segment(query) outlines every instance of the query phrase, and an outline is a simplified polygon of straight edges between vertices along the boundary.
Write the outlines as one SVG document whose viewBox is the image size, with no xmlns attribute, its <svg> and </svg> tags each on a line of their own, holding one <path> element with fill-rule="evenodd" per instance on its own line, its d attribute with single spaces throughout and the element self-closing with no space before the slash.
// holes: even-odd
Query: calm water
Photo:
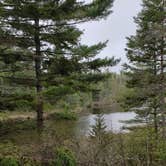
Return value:
<svg viewBox="0 0 166 166">
<path fill-rule="evenodd" d="M 123 130 L 123 127 L 128 127 L 136 125 L 140 125 L 138 124 L 127 124 L 121 121 L 126 121 L 135 119 L 136 118 L 136 114 L 133 112 L 116 112 L 118 113 L 103 114 L 103 116 L 105 123 L 107 127 L 106 129 L 107 131 L 111 131 L 115 133 L 124 132 L 128 132 L 128 130 Z M 92 125 L 96 124 L 95 123 L 95 119 L 97 118 L 97 115 L 93 114 L 88 114 L 90 115 L 80 117 L 77 123 L 76 130 L 77 134 L 85 135 L 89 135 L 88 134 L 91 129 Z"/>
<path fill-rule="evenodd" d="M 81 115 L 77 121 L 56 120 L 53 118 L 45 121 L 44 123 L 44 127 L 41 133 L 37 132 L 36 128 L 32 128 L 22 129 L 22 123 L 19 130 L 12 129 L 13 125 L 7 127 L 2 133 L 0 129 L 0 144 L 3 144 L 3 146 L 8 148 L 9 146 L 12 147 L 13 145 L 26 154 L 32 153 L 36 154 L 36 153 L 40 152 L 41 147 L 45 147 L 48 144 L 53 148 L 57 146 L 58 145 L 63 145 L 66 140 L 78 140 L 79 142 L 79 138 L 83 138 L 84 136 L 88 136 L 92 126 L 93 125 L 95 124 L 95 118 L 98 116 L 93 114 L 90 114 L 86 115 Z M 134 124 L 130 124 L 122 123 L 122 121 L 131 120 L 135 118 L 136 114 L 132 112 L 128 112 L 124 113 L 122 112 L 118 112 L 120 113 L 113 113 L 105 114 L 103 115 L 105 123 L 107 126 L 107 131 L 112 131 L 116 133 L 121 132 L 127 132 L 126 130 L 122 130 L 123 125 L 124 126 L 130 126 Z M 29 120 L 28 124 L 31 123 Z M 140 124 L 136 124 L 134 125 L 138 125 Z M 34 126 L 36 126 L 35 123 Z"/>
<path fill-rule="evenodd" d="M 63 138 L 65 139 L 73 137 L 82 136 L 87 136 L 91 129 L 92 125 L 96 124 L 95 123 L 95 119 L 97 118 L 97 114 L 90 114 L 86 115 L 80 115 L 80 117 L 75 121 L 60 120 L 50 119 L 45 121 L 44 123 L 44 127 L 43 134 L 49 136 L 49 135 Z M 136 115 L 134 112 L 116 112 L 118 113 L 113 113 L 103 114 L 104 121 L 106 126 L 107 126 L 106 131 L 111 131 L 115 133 L 124 132 L 128 132 L 127 130 L 123 130 L 123 127 L 129 127 L 135 125 L 140 125 L 138 124 L 128 124 L 121 121 L 126 121 L 135 119 Z M 2 140 L 3 138 L 8 140 L 8 138 L 16 141 L 25 140 L 30 141 L 28 140 L 34 139 L 35 141 L 36 134 L 36 130 L 31 130 L 22 130 L 14 132 L 5 132 L 8 133 L 4 135 L 0 135 Z"/>
</svg>

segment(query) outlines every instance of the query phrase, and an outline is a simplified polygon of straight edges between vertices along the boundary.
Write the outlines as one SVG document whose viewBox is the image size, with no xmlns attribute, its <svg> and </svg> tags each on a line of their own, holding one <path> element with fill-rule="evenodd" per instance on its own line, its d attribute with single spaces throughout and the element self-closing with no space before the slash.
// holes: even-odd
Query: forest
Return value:
<svg viewBox="0 0 166 166">
<path fill-rule="evenodd" d="M 93 21 L 99 23 L 103 20 L 107 20 L 109 16 L 115 12 L 113 6 L 117 0 L 5 0 L 0 0 L 0 166 L 166 166 L 166 0 L 141 0 L 141 10 L 133 20 L 136 25 L 136 33 L 126 37 L 126 46 L 124 49 L 126 55 L 127 61 L 123 61 L 124 57 L 112 56 L 111 51 L 109 55 L 101 56 L 102 51 L 106 49 L 109 43 L 107 39 L 91 45 L 83 43 L 81 39 L 85 32 L 78 26 L 84 24 L 90 25 Z M 114 72 L 112 68 L 121 66 L 118 72 Z M 101 36 L 104 32 L 101 30 L 96 36 Z M 110 31 L 112 27 L 108 27 Z"/>
</svg>

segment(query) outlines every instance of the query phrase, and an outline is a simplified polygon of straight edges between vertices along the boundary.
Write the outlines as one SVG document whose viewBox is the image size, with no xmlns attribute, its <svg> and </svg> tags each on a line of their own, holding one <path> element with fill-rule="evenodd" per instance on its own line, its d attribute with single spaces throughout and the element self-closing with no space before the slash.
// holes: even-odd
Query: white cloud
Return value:
<svg viewBox="0 0 166 166">
<path fill-rule="evenodd" d="M 109 40 L 108 46 L 101 52 L 100 56 L 104 56 L 102 57 L 109 56 L 116 56 L 117 58 L 121 58 L 122 61 L 120 65 L 117 66 L 112 69 L 118 73 L 121 69 L 121 64 L 125 62 L 128 60 L 125 56 L 125 52 L 124 50 L 126 46 L 126 37 L 128 37 L 131 35 L 135 34 L 136 29 L 136 25 L 133 20 L 133 17 L 136 16 L 141 9 L 141 0 L 115 0 L 113 8 L 112 7 L 113 12 L 106 20 L 102 20 L 98 22 L 90 22 L 79 25 L 79 28 L 84 29 L 84 34 L 82 37 L 82 43 L 90 45 L 95 44 L 101 41 L 104 41 Z"/>
</svg>

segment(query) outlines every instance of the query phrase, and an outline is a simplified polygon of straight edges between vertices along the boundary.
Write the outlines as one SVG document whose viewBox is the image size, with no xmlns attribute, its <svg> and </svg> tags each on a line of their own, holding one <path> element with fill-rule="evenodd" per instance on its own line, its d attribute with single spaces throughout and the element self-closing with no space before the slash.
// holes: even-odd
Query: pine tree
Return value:
<svg viewBox="0 0 166 166">
<path fill-rule="evenodd" d="M 90 135 L 93 139 L 93 136 L 95 138 L 100 142 L 102 142 L 102 140 L 106 133 L 106 130 L 107 126 L 106 126 L 104 118 L 102 114 L 98 114 L 96 118 L 95 119 L 95 125 L 92 126 L 92 130 L 90 131 Z"/>
<path fill-rule="evenodd" d="M 81 45 L 79 41 L 82 32 L 75 26 L 79 23 L 106 18 L 111 11 L 110 8 L 112 6 L 113 0 L 95 0 L 91 3 L 79 2 L 75 0 L 51 0 L 47 1 L 41 0 L 2 0 L 0 3 L 0 10 L 1 14 L 0 18 L 1 30 L 1 35 L 0 39 L 1 43 L 1 52 L 2 70 L 6 66 L 7 71 L 1 71 L 1 77 L 11 83 L 9 85 L 20 86 L 24 89 L 29 87 L 36 95 L 37 100 L 36 104 L 37 118 L 38 122 L 43 122 L 43 113 L 44 91 L 49 90 L 46 94 L 53 90 L 56 90 L 58 85 L 64 83 L 68 85 L 67 91 L 71 91 L 71 84 L 79 89 L 78 82 L 83 82 L 81 86 L 85 87 L 83 83 L 88 80 L 93 80 L 94 76 L 94 70 L 98 79 L 98 73 L 101 67 L 104 67 L 115 63 L 114 59 L 106 59 L 94 58 L 104 47 L 106 43 L 100 43 L 91 47 Z M 33 87 L 37 90 L 35 92 Z M 84 76 L 80 76 L 81 73 Z M 64 89 L 63 85 L 61 88 Z"/>
<path fill-rule="evenodd" d="M 126 98 L 126 102 L 130 107 L 130 108 L 134 107 L 138 107 L 142 108 L 142 112 L 138 109 L 137 113 L 141 113 L 144 117 L 153 119 L 155 131 L 158 132 L 158 128 L 160 119 L 160 115 L 162 115 L 163 129 L 165 125 L 166 108 L 165 110 L 165 84 L 164 85 L 165 79 L 165 47 L 166 49 L 165 31 L 166 27 L 165 26 L 165 0 L 143 0 L 143 8 L 141 12 L 135 20 L 138 26 L 137 32 L 135 36 L 131 36 L 128 40 L 127 56 L 130 62 L 130 65 L 125 65 L 127 74 L 129 78 L 127 85 L 131 90 L 132 88 L 132 93 Z"/>
</svg>

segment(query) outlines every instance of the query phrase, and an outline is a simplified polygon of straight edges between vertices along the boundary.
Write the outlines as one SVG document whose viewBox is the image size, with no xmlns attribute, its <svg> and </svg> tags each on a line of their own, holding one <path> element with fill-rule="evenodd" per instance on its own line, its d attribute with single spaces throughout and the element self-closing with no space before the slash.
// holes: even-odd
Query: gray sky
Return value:
<svg viewBox="0 0 166 166">
<path fill-rule="evenodd" d="M 122 64 L 127 61 L 125 54 L 124 48 L 126 47 L 126 37 L 128 37 L 131 35 L 135 34 L 136 29 L 136 25 L 133 20 L 133 17 L 136 16 L 141 9 L 141 1 L 143 0 L 115 0 L 113 8 L 112 7 L 113 12 L 106 20 L 102 20 L 98 22 L 91 22 L 85 23 L 79 26 L 83 31 L 84 29 L 84 34 L 82 37 L 82 43 L 90 45 L 95 44 L 101 41 L 104 41 L 109 40 L 108 46 L 99 54 L 103 57 L 107 56 L 109 57 L 114 56 L 118 58 L 121 58 L 121 63 L 115 67 L 113 67 L 111 71 L 118 72 L 122 69 L 121 64 Z M 85 1 L 89 1 L 91 0 L 87 0 Z"/>
</svg>

